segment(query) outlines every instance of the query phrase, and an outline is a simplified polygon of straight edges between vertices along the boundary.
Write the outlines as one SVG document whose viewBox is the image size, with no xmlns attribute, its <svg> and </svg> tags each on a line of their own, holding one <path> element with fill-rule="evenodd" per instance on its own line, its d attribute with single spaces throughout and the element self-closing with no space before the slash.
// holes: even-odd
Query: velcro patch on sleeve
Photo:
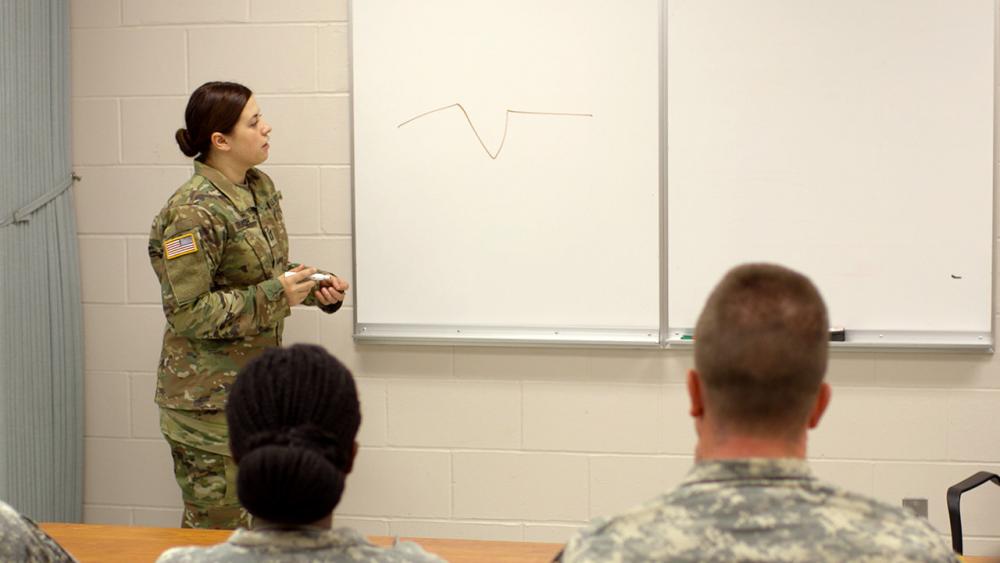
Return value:
<svg viewBox="0 0 1000 563">
<path fill-rule="evenodd" d="M 164 252 L 165 258 L 169 260 L 185 255 L 197 252 L 198 248 L 193 233 L 189 233 L 170 239 L 164 242 Z"/>
</svg>

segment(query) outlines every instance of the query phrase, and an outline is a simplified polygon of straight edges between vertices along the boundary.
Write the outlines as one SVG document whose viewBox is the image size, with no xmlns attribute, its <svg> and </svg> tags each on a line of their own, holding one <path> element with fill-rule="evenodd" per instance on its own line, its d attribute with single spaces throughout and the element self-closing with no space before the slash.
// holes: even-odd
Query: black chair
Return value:
<svg viewBox="0 0 1000 563">
<path fill-rule="evenodd" d="M 963 552 L 962 528 L 960 510 L 960 498 L 963 493 L 987 482 L 991 481 L 1000 486 L 1000 475 L 984 471 L 980 471 L 966 479 L 948 488 L 946 498 L 952 538 L 953 550 L 960 556 Z"/>
</svg>

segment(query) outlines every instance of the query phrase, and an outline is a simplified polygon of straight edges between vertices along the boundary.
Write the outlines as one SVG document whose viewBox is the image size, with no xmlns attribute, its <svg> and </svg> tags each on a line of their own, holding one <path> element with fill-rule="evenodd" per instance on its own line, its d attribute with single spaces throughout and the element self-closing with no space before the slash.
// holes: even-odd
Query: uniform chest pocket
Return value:
<svg viewBox="0 0 1000 563">
<path fill-rule="evenodd" d="M 265 227 L 271 234 L 269 240 L 271 244 L 274 258 L 276 263 L 282 266 L 287 265 L 289 252 L 287 231 L 284 222 L 283 213 L 280 206 L 281 193 L 279 192 L 266 203 L 266 211 L 261 218 L 262 222 L 266 223 Z"/>
<path fill-rule="evenodd" d="M 227 242 L 224 255 L 216 274 L 222 284 L 237 287 L 244 287 L 258 283 L 272 277 L 273 263 L 272 253 L 268 242 L 260 225 L 255 222 L 238 230 Z"/>
</svg>

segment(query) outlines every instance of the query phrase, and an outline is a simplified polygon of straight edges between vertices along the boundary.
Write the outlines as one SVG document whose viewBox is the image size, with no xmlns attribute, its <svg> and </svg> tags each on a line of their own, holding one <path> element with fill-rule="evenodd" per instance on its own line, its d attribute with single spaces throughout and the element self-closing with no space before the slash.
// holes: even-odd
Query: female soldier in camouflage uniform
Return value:
<svg viewBox="0 0 1000 563">
<path fill-rule="evenodd" d="M 316 305 L 330 314 L 339 308 L 349 284 L 331 275 L 314 290 L 316 270 L 288 262 L 288 239 L 279 202 L 281 196 L 268 176 L 254 167 L 268 159 L 270 126 L 264 121 L 250 89 L 236 83 L 210 82 L 199 87 L 191 96 L 185 113 L 186 129 L 178 130 L 175 137 L 183 153 L 194 158 L 194 176 L 177 190 L 153 221 L 148 248 L 151 262 L 161 285 L 163 306 L 167 320 L 159 366 L 156 400 L 161 410 L 161 429 L 170 446 L 185 508 L 181 525 L 185 527 L 233 528 L 246 523 L 247 516 L 238 503 L 235 491 L 235 467 L 228 449 L 224 407 L 238 370 L 268 347 L 280 346 L 284 319 L 296 304 Z"/>
</svg>

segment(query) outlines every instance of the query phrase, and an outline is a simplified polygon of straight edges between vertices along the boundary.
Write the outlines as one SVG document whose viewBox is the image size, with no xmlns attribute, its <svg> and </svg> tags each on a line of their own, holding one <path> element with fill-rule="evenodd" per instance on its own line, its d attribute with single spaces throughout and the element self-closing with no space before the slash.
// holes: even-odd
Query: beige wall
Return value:
<svg viewBox="0 0 1000 563">
<path fill-rule="evenodd" d="M 157 287 L 144 250 L 150 221 L 168 196 L 191 172 L 173 141 L 188 93 L 206 79 L 235 79 L 253 87 L 274 130 L 272 159 L 264 166 L 282 189 L 294 259 L 329 268 L 350 277 L 349 115 L 346 4 L 345 0 L 173 0 L 72 0 L 73 149 L 75 170 L 83 177 L 77 189 L 86 343 L 86 431 L 85 518 L 90 522 L 172 526 L 178 524 L 180 499 L 152 400 L 162 318 Z M 361 453 L 337 518 L 369 533 L 523 540 L 563 541 L 571 531 L 593 516 L 619 511 L 677 483 L 690 464 L 693 434 L 682 383 L 691 355 L 677 352 L 441 347 L 358 346 L 351 339 L 351 309 L 332 316 L 297 308 L 287 325 L 287 341 L 320 343 L 342 358 L 359 376 L 364 415 Z M 903 497 L 929 497 L 932 523 L 947 533 L 944 497 L 947 486 L 980 469 L 1000 471 L 1000 360 L 982 354 L 834 354 L 830 378 L 835 388 L 832 410 L 810 443 L 818 474 L 846 487 L 898 504 Z M 994 487 L 971 494 L 964 502 L 967 553 L 1000 553 L 1000 491 Z"/>
</svg>

